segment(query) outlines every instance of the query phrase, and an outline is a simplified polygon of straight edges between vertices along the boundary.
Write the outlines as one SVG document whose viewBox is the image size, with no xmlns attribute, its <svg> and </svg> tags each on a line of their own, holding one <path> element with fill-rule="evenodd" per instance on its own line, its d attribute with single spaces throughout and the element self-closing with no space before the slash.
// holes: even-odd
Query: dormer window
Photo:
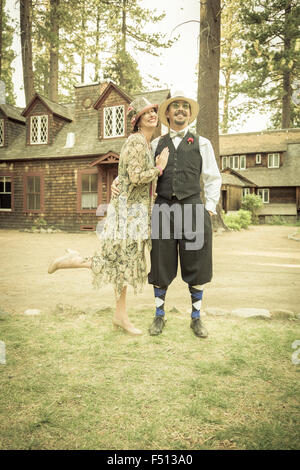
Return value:
<svg viewBox="0 0 300 470">
<path fill-rule="evenodd" d="M 275 153 L 271 154 L 268 154 L 268 167 L 271 168 L 279 168 L 280 159 L 279 158 L 279 153 Z"/>
<path fill-rule="evenodd" d="M 124 110 L 124 106 L 123 105 L 119 106 L 105 107 L 104 110 L 104 138 L 120 137 L 125 135 L 125 127 Z"/>
<path fill-rule="evenodd" d="M 30 123 L 30 143 L 33 144 L 47 144 L 48 142 L 48 115 L 38 115 L 34 116 L 31 116 Z"/>
<path fill-rule="evenodd" d="M 0 119 L 0 147 L 3 146 L 4 146 L 4 119 Z"/>
</svg>

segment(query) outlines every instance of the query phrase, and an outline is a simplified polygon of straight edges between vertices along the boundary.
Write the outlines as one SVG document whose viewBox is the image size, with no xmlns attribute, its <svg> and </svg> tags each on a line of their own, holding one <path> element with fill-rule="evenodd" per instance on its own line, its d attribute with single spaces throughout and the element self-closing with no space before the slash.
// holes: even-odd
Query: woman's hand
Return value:
<svg viewBox="0 0 300 470">
<path fill-rule="evenodd" d="M 120 192 L 118 188 L 119 182 L 118 177 L 116 177 L 113 181 L 111 186 L 111 190 L 112 196 L 118 197 Z"/>
<path fill-rule="evenodd" d="M 165 147 L 162 151 L 156 158 L 156 166 L 162 167 L 160 168 L 163 170 L 164 170 L 168 162 L 169 152 L 169 148 L 167 147 Z"/>
</svg>

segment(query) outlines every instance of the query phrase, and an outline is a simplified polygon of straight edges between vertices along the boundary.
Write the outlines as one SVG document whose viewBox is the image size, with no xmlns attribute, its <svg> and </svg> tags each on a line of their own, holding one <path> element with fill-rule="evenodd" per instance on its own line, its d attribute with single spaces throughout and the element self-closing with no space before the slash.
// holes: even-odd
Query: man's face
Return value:
<svg viewBox="0 0 300 470">
<path fill-rule="evenodd" d="M 189 123 L 189 122 L 191 115 L 191 111 L 189 103 L 183 100 L 176 100 L 170 104 L 166 112 L 166 117 L 169 119 L 170 127 L 173 128 L 175 123 L 175 127 L 185 128 Z"/>
</svg>

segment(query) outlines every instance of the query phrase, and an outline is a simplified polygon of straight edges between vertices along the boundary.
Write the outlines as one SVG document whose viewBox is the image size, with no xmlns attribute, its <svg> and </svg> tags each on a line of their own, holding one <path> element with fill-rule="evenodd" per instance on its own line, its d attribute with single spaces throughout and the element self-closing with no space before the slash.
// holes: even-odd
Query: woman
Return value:
<svg viewBox="0 0 300 470">
<path fill-rule="evenodd" d="M 67 254 L 51 263 L 48 270 L 50 275 L 58 269 L 75 268 L 90 268 L 94 274 L 93 285 L 97 288 L 109 283 L 113 284 L 116 298 L 116 309 L 113 321 L 115 328 L 119 327 L 131 334 L 136 335 L 142 334 L 141 330 L 135 328 L 129 319 L 126 310 L 126 299 L 127 285 L 131 285 L 136 293 L 141 290 L 147 279 L 146 255 L 145 251 L 146 247 L 151 248 L 151 227 L 150 218 L 155 184 L 158 177 L 167 165 L 169 151 L 167 146 L 156 159 L 156 166 L 153 165 L 150 142 L 158 121 L 157 111 L 158 105 L 152 104 L 143 97 L 139 97 L 130 104 L 127 112 L 133 126 L 133 133 L 128 138 L 121 150 L 118 172 L 119 188 L 120 192 L 118 197 L 113 196 L 108 207 L 107 216 L 103 231 L 98 235 L 101 240 L 99 251 L 92 257 L 82 258 L 79 253 L 72 250 L 67 250 Z"/>
</svg>

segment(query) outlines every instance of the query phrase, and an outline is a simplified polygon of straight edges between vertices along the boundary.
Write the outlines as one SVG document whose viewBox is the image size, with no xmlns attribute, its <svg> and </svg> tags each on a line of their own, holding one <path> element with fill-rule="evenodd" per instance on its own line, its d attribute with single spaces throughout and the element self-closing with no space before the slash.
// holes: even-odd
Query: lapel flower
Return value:
<svg viewBox="0 0 300 470">
<path fill-rule="evenodd" d="M 190 146 L 190 144 L 194 143 L 194 139 L 190 137 L 190 138 L 187 139 L 187 142 Z"/>
</svg>

